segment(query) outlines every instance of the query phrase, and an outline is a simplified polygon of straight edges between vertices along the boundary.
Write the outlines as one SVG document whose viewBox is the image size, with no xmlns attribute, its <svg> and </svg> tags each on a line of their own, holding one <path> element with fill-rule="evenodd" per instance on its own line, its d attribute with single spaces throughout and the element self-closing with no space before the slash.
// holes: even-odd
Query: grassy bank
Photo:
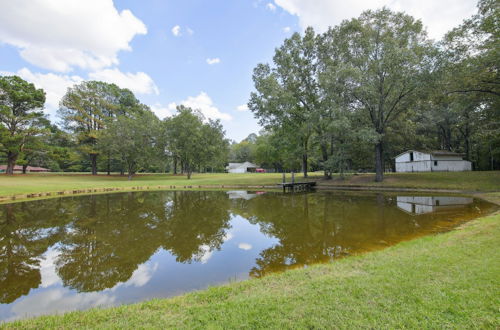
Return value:
<svg viewBox="0 0 500 330">
<path fill-rule="evenodd" d="M 416 189 L 443 189 L 469 191 L 500 191 L 500 171 L 483 171 L 481 172 L 433 172 L 411 173 L 387 173 L 382 183 L 374 182 L 374 174 L 369 174 L 347 175 L 344 179 L 340 179 L 337 175 L 333 180 L 326 180 L 321 182 L 321 185 L 327 186 L 356 187 L 354 186 L 367 187 L 407 188 Z"/>
<path fill-rule="evenodd" d="M 130 181 L 125 177 L 117 175 L 104 175 L 92 176 L 88 174 L 74 174 L 48 173 L 46 174 L 17 174 L 13 176 L 0 175 L 0 197 L 7 197 L 26 194 L 68 191 L 73 194 L 73 190 L 114 188 L 121 189 L 131 189 L 136 187 L 147 188 L 161 188 L 193 186 L 219 187 L 223 185 L 238 186 L 272 186 L 281 181 L 281 174 L 262 173 L 234 174 L 217 173 L 213 174 L 195 174 L 191 180 L 187 180 L 185 176 L 180 175 L 162 174 L 137 175 Z M 500 171 L 495 172 L 427 173 L 396 173 L 386 175 L 384 183 L 375 183 L 373 174 L 348 175 L 344 180 L 336 177 L 332 180 L 320 180 L 319 185 L 326 187 L 379 187 L 425 189 L 448 189 L 468 191 L 500 191 Z M 312 173 L 311 178 L 316 179 L 321 178 L 321 173 Z M 301 176 L 297 176 L 297 180 L 301 180 Z"/>
<path fill-rule="evenodd" d="M 343 259 L 335 262 L 268 276 L 264 278 L 235 283 L 169 299 L 156 300 L 108 309 L 95 309 L 83 312 L 74 312 L 58 316 L 50 316 L 10 323 L 3 326 L 32 328 L 51 327 L 65 328 L 90 327 L 227 328 L 283 327 L 350 328 L 356 327 L 383 328 L 498 328 L 500 324 L 498 311 L 500 306 L 500 249 L 500 213 L 470 222 L 462 227 L 449 233 L 430 236 L 399 244 L 381 251 Z"/>
<path fill-rule="evenodd" d="M 12 176 L 0 175 L 0 196 L 8 196 L 25 194 L 76 190 L 80 190 L 92 188 L 123 188 L 142 187 L 175 186 L 181 188 L 188 185 L 193 186 L 203 185 L 210 186 L 233 185 L 273 185 L 280 181 L 281 174 L 227 174 L 223 173 L 211 174 L 194 174 L 192 180 L 187 180 L 186 176 L 181 175 L 161 174 L 152 174 L 136 175 L 132 180 L 128 180 L 126 176 L 114 175 L 109 176 L 104 174 L 94 176 L 87 174 L 77 174 L 48 173 L 44 174 L 17 174 Z"/>
</svg>

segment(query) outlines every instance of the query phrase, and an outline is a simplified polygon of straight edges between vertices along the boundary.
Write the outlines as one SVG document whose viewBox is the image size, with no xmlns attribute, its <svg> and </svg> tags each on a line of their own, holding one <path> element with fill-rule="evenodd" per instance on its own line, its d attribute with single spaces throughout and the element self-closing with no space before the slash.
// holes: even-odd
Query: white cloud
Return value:
<svg viewBox="0 0 500 330">
<path fill-rule="evenodd" d="M 172 34 L 177 37 L 181 35 L 181 27 L 178 25 L 174 26 L 171 30 Z"/>
<path fill-rule="evenodd" d="M 313 27 L 318 31 L 323 32 L 330 26 L 338 25 L 342 20 L 358 16 L 365 10 L 372 9 L 376 9 L 386 6 L 393 10 L 404 11 L 413 16 L 422 20 L 427 27 L 429 36 L 436 39 L 441 37 L 452 28 L 460 24 L 462 20 L 472 15 L 475 11 L 476 1 L 470 0 L 384 0 L 357 0 L 343 1 L 321 0 L 309 1 L 311 0 L 274 0 L 275 4 L 289 13 L 298 17 L 302 28 L 309 26 Z"/>
<path fill-rule="evenodd" d="M 115 296 L 100 292 L 81 293 L 77 294 L 66 289 L 57 288 L 55 289 L 50 289 L 35 293 L 24 298 L 15 303 L 11 309 L 13 316 L 8 320 L 37 316 L 47 314 L 60 313 L 80 309 L 86 309 L 98 306 L 108 306 L 113 305 L 117 302 Z"/>
<path fill-rule="evenodd" d="M 171 30 L 172 34 L 176 37 L 180 37 L 185 33 L 190 36 L 191 36 L 194 34 L 194 30 L 189 27 L 182 27 L 179 25 L 175 25 Z"/>
<path fill-rule="evenodd" d="M 243 104 L 238 106 L 237 105 L 236 110 L 238 111 L 245 112 L 243 111 L 248 111 L 249 109 L 247 104 Z"/>
<path fill-rule="evenodd" d="M 206 245 L 201 245 L 200 248 L 201 252 L 201 256 L 199 259 L 199 260 L 202 264 L 206 264 L 212 256 L 213 255 L 213 251 L 211 250 L 210 246 Z"/>
<path fill-rule="evenodd" d="M 239 243 L 238 245 L 238 249 L 239 248 L 243 250 L 247 250 L 245 251 L 252 249 L 252 245 L 247 243 Z"/>
<path fill-rule="evenodd" d="M 175 106 L 172 107 L 170 104 L 166 106 L 164 106 L 159 103 L 155 103 L 155 104 L 150 106 L 151 110 L 155 113 L 158 118 L 162 119 L 172 116 L 175 112 Z"/>
<path fill-rule="evenodd" d="M 232 119 L 231 115 L 221 112 L 213 103 L 212 99 L 208 95 L 208 94 L 202 91 L 196 96 L 190 96 L 185 100 L 178 103 L 188 107 L 189 107 L 195 110 L 198 110 L 207 118 L 213 119 L 230 120 Z M 168 104 L 167 108 L 173 112 L 178 104 L 174 102 Z"/>
<path fill-rule="evenodd" d="M 137 35 L 147 33 L 147 27 L 129 10 L 117 11 L 112 0 L 53 0 L 49 1 L 37 0 L 18 0 L 14 1 L 1 1 L 0 6 L 0 42 L 12 45 L 19 48 L 21 57 L 32 64 L 47 69 L 62 72 L 70 71 L 74 67 L 79 67 L 85 69 L 96 70 L 109 66 L 118 64 L 117 52 L 124 50 L 131 50 L 130 41 Z"/>
<path fill-rule="evenodd" d="M 273 12 L 276 11 L 276 6 L 272 3 L 267 3 L 266 8 Z"/>
<path fill-rule="evenodd" d="M 89 77 L 90 79 L 102 81 L 110 83 L 115 83 L 120 87 L 129 89 L 133 92 L 139 94 L 154 94 L 158 95 L 159 91 L 157 86 L 149 75 L 143 72 L 131 73 L 129 72 L 125 73 L 116 68 L 111 69 L 106 69 L 99 71 L 89 73 Z"/>
<path fill-rule="evenodd" d="M 291 30 L 291 29 L 288 25 L 287 27 L 285 27 L 281 30 L 285 33 L 289 33 Z"/>
<path fill-rule="evenodd" d="M 207 58 L 206 61 L 209 65 L 219 64 L 221 62 L 220 58 Z"/>
<path fill-rule="evenodd" d="M 34 84 L 38 88 L 42 88 L 46 93 L 46 101 L 45 106 L 49 114 L 54 115 L 59 106 L 60 99 L 63 97 L 69 87 L 79 83 L 84 80 L 82 77 L 75 75 L 62 75 L 51 73 L 44 74 L 40 73 L 32 73 L 28 68 L 23 68 L 14 73 L 8 72 L 0 72 L 4 75 L 17 75 L 26 80 Z"/>
<path fill-rule="evenodd" d="M 45 288 L 62 282 L 57 274 L 55 266 L 55 262 L 59 255 L 59 252 L 55 249 L 50 249 L 45 255 L 43 259 L 41 260 L 40 264 L 41 282 L 40 287 Z"/>
<path fill-rule="evenodd" d="M 128 286 L 141 287 L 148 283 L 151 278 L 158 268 L 159 264 L 158 263 L 150 264 L 145 263 L 140 265 L 133 273 L 129 280 L 125 281 L 127 282 L 117 284 L 113 289 L 115 289 L 123 285 L 123 286 L 128 287 Z"/>
</svg>

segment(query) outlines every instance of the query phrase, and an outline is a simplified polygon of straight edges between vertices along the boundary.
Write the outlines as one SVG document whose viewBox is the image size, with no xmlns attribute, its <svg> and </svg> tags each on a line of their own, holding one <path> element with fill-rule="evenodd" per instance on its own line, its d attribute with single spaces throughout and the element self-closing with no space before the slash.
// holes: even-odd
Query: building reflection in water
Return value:
<svg viewBox="0 0 500 330">
<path fill-rule="evenodd" d="M 466 197 L 448 196 L 397 196 L 397 207 L 405 212 L 416 215 L 424 214 L 434 212 L 450 211 L 465 207 L 467 205 L 473 203 L 473 198 Z"/>
</svg>

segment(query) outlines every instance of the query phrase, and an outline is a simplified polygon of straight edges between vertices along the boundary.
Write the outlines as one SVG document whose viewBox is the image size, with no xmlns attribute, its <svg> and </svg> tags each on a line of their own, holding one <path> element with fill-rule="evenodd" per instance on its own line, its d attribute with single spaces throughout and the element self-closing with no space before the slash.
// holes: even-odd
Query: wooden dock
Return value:
<svg viewBox="0 0 500 330">
<path fill-rule="evenodd" d="M 278 185 L 282 186 L 283 192 L 309 191 L 309 190 L 313 189 L 314 186 L 316 186 L 316 182 L 291 182 L 287 183 L 282 183 Z"/>
</svg>

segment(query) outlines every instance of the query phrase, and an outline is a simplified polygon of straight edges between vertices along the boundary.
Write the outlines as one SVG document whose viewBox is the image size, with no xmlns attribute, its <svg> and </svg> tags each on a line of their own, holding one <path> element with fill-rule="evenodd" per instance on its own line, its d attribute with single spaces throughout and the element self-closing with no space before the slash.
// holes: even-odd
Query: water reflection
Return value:
<svg viewBox="0 0 500 330">
<path fill-rule="evenodd" d="M 473 198 L 452 196 L 397 196 L 397 206 L 404 211 L 413 214 L 422 214 L 434 212 L 448 211 L 467 206 L 469 204 L 473 203 Z"/>
<path fill-rule="evenodd" d="M 263 276 L 267 273 L 327 260 L 350 254 L 383 247 L 413 237 L 447 229 L 491 210 L 492 204 L 463 197 L 396 196 L 378 194 L 316 193 L 290 194 L 237 191 L 223 192 L 143 192 L 73 197 L 13 204 L 0 205 L 0 320 L 74 309 L 133 302 L 156 297 L 163 297 L 235 279 Z"/>
</svg>

